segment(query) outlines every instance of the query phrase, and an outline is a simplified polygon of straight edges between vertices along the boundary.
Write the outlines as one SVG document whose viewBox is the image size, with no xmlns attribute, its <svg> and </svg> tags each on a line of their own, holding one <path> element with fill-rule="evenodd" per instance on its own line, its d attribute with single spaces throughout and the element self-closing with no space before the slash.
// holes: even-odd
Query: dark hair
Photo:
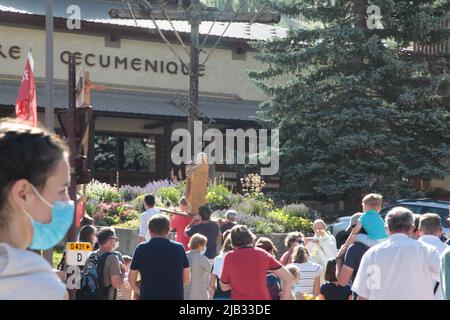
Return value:
<svg viewBox="0 0 450 320">
<path fill-rule="evenodd" d="M 92 234 L 93 236 L 96 232 L 96 228 L 91 225 L 85 225 L 80 229 L 79 236 L 79 241 L 82 242 L 91 242 L 92 244 Z"/>
<path fill-rule="evenodd" d="M 183 197 L 179 200 L 179 204 L 182 205 L 187 206 L 188 204 L 188 203 L 185 197 Z"/>
<path fill-rule="evenodd" d="M 225 236 L 223 244 L 221 248 L 221 252 L 225 253 L 230 251 L 233 250 L 233 246 L 232 245 L 230 232 L 227 232 L 229 233 Z M 227 231 L 229 231 L 228 229 Z"/>
<path fill-rule="evenodd" d="M 158 235 L 164 235 L 169 233 L 170 227 L 170 221 L 166 216 L 161 214 L 158 214 L 151 217 L 148 223 L 148 227 L 150 232 Z"/>
<path fill-rule="evenodd" d="M 231 229 L 229 229 L 225 231 L 222 236 L 222 240 L 225 241 L 226 238 L 230 235 L 231 231 Z"/>
<path fill-rule="evenodd" d="M 147 195 L 144 197 L 144 201 L 147 206 L 152 207 L 155 205 L 155 197 L 152 195 Z"/>
<path fill-rule="evenodd" d="M 109 227 L 104 227 L 100 229 L 97 235 L 98 242 L 100 245 L 104 245 L 108 240 L 112 238 L 116 238 L 115 230 L 113 228 Z"/>
<path fill-rule="evenodd" d="M 15 182 L 21 179 L 26 179 L 40 191 L 45 185 L 47 179 L 54 169 L 56 163 L 66 155 L 68 154 L 68 149 L 65 143 L 55 135 L 40 127 L 34 127 L 29 124 L 12 119 L 5 119 L 0 121 L 0 208 L 0 213 L 4 209 L 10 189 Z M 7 217 L 0 215 L 0 228 Z"/>
<path fill-rule="evenodd" d="M 231 233 L 230 234 L 233 247 L 241 247 L 246 246 L 253 245 L 254 241 L 256 237 L 254 235 L 246 226 L 242 225 L 236 225 L 231 229 Z"/>
<path fill-rule="evenodd" d="M 417 232 L 419 229 L 420 225 L 421 215 L 417 214 L 413 214 L 414 222 L 414 228 L 413 232 Z"/>
<path fill-rule="evenodd" d="M 256 242 L 255 247 L 261 248 L 262 249 L 271 254 L 274 253 L 276 254 L 277 253 L 277 249 L 271 239 L 270 239 L 266 237 L 260 237 Z"/>
<path fill-rule="evenodd" d="M 300 245 L 296 247 L 293 252 L 293 262 L 296 263 L 303 263 L 307 262 L 308 251 L 304 245 Z"/>
<path fill-rule="evenodd" d="M 211 215 L 211 211 L 208 205 L 203 205 L 198 208 L 199 214 L 203 221 L 207 221 L 210 220 Z"/>
<path fill-rule="evenodd" d="M 94 225 L 94 219 L 89 216 L 90 215 L 85 214 L 80 220 L 80 227 L 89 226 L 87 225 L 92 226 Z"/>
<path fill-rule="evenodd" d="M 327 264 L 326 266 L 324 279 L 327 281 L 331 282 L 335 282 L 337 281 L 336 270 L 336 259 L 334 258 L 327 260 Z"/>
</svg>

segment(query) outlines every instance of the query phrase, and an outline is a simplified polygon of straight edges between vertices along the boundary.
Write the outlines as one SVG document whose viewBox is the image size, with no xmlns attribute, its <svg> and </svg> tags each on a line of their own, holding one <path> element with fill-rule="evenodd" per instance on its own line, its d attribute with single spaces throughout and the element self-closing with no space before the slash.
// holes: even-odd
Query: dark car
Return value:
<svg viewBox="0 0 450 320">
<path fill-rule="evenodd" d="M 383 208 L 380 213 L 383 219 L 384 219 L 389 210 L 397 206 L 401 206 L 405 207 L 409 209 L 415 214 L 421 215 L 427 213 L 434 213 L 438 214 L 441 218 L 443 229 L 443 233 L 446 238 L 450 238 L 450 226 L 447 220 L 450 214 L 450 201 L 428 199 L 404 199 L 396 201 Z M 350 232 L 346 232 L 340 228 L 334 228 L 339 232 L 334 232 L 333 228 L 335 224 L 339 225 L 341 221 L 337 221 L 336 223 L 329 226 L 329 230 L 336 238 L 337 247 L 339 248 L 346 240 L 350 234 Z M 340 220 L 344 219 L 349 222 L 349 217 L 341 217 Z"/>
</svg>

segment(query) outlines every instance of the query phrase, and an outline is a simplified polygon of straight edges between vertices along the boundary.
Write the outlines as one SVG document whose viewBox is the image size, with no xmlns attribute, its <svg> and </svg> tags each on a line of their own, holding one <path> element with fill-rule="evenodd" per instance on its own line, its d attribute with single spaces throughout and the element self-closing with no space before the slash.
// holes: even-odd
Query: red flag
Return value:
<svg viewBox="0 0 450 320">
<path fill-rule="evenodd" d="M 22 78 L 22 80 L 15 106 L 17 118 L 27 121 L 31 122 L 35 127 L 37 124 L 37 110 L 36 93 L 35 80 L 33 72 L 34 62 L 31 52 L 29 52 L 24 72 Z"/>
</svg>

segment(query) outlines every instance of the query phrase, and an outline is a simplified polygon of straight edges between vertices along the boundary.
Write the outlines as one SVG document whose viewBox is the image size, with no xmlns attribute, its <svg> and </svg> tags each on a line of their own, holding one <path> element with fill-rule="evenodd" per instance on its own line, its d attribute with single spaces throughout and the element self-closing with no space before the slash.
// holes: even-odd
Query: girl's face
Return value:
<svg viewBox="0 0 450 320">
<path fill-rule="evenodd" d="M 68 192 L 68 188 L 70 183 L 70 169 L 68 159 L 64 157 L 57 162 L 53 171 L 47 180 L 43 189 L 42 190 L 38 190 L 41 196 L 50 204 L 52 204 L 56 201 L 69 201 L 70 199 Z M 32 190 L 28 194 L 27 201 L 24 205 L 23 209 L 24 209 L 36 220 L 45 224 L 50 223 L 52 219 L 51 214 L 51 208 L 41 200 L 37 194 Z"/>
<path fill-rule="evenodd" d="M 47 224 L 52 221 L 51 208 L 42 201 L 28 180 L 22 179 L 15 182 L 12 187 L 8 196 L 8 201 L 11 212 L 10 219 L 8 223 L 9 236 L 3 240 L 18 248 L 25 249 L 32 242 L 33 232 L 32 222 L 26 213 L 27 213 L 35 220 L 42 223 Z M 70 181 L 70 169 L 68 160 L 65 156 L 57 161 L 53 169 L 47 179 L 44 186 L 41 190 L 37 190 L 40 194 L 48 203 L 52 204 L 56 201 L 69 201 L 68 188 Z"/>
</svg>

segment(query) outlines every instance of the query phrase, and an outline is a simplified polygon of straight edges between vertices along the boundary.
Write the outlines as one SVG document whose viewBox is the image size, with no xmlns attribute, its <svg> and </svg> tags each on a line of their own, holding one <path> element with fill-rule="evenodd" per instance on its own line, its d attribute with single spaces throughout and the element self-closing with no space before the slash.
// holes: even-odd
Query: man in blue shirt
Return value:
<svg viewBox="0 0 450 320">
<path fill-rule="evenodd" d="M 134 253 L 129 274 L 129 281 L 133 290 L 140 296 L 142 300 L 183 300 L 184 296 L 184 285 L 190 283 L 190 271 L 188 259 L 183 246 L 179 243 L 169 240 L 170 221 L 165 215 L 158 214 L 150 218 L 148 226 L 151 239 L 138 245 Z M 141 276 L 141 285 L 137 285 L 137 278 L 139 272 Z"/>
</svg>

